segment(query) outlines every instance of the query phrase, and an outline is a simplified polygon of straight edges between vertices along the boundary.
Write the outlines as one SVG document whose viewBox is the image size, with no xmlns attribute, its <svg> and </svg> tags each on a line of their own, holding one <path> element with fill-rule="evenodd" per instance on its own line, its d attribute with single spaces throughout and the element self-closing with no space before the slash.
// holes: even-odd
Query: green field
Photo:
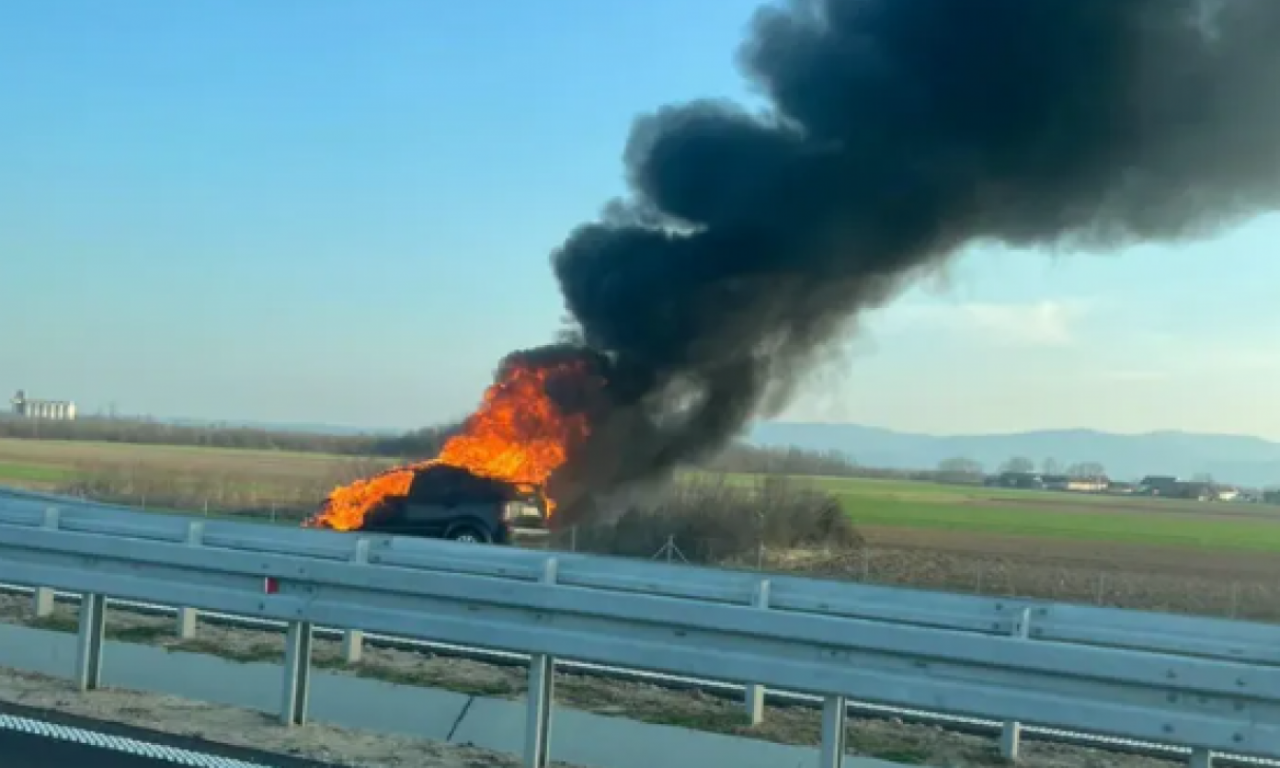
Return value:
<svg viewBox="0 0 1280 768">
<path fill-rule="evenodd" d="M 75 471 L 65 467 L 38 464 L 18 463 L 0 463 L 0 483 L 22 486 L 51 486 L 70 481 L 75 475 Z"/>
<path fill-rule="evenodd" d="M 1090 494 L 943 485 L 934 483 L 854 478 L 792 478 L 796 486 L 822 489 L 835 495 L 854 522 L 867 526 L 961 533 L 1240 550 L 1280 553 L 1280 507 L 1199 502 Z M 726 481 L 737 486 L 757 486 L 764 478 L 747 475 L 729 475 Z"/>
</svg>

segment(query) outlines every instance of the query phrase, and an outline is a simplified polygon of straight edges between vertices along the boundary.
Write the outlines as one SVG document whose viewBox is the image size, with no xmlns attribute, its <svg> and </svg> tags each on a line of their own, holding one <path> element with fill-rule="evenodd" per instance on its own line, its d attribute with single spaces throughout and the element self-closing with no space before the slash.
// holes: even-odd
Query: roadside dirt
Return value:
<svg viewBox="0 0 1280 768">
<path fill-rule="evenodd" d="M 60 682 L 0 672 L 0 696 L 16 702 L 179 733 L 235 734 L 234 743 L 352 765 L 454 768 L 515 765 L 515 761 L 474 750 L 406 739 L 398 740 L 325 726 L 309 726 L 296 733 L 280 728 L 263 715 L 151 695 L 114 691 L 79 698 Z M 819 712 L 811 708 L 770 706 L 762 725 L 751 727 L 745 719 L 740 702 L 697 691 L 679 691 L 652 685 L 559 673 L 557 679 L 556 700 L 563 705 L 593 713 L 800 745 L 817 745 L 820 732 Z M 475 695 L 514 698 L 525 693 L 525 669 L 367 645 L 361 663 L 345 665 L 338 641 L 316 638 L 315 663 L 331 673 L 358 675 L 411 685 L 442 688 Z M 860 719 L 852 721 L 848 736 L 850 751 L 884 760 L 943 768 L 993 768 L 1005 765 L 993 737 L 967 735 L 898 720 Z M 236 629 L 203 622 L 194 641 L 181 641 L 173 635 L 175 619 L 114 611 L 108 612 L 108 635 L 115 639 L 212 654 L 243 661 L 274 661 L 283 657 L 283 636 L 279 632 Z M 1153 768 L 1173 765 L 1159 760 L 1068 746 L 1024 741 L 1022 765 L 1038 768 Z M 0 621 L 73 632 L 76 624 L 76 607 L 59 603 L 53 616 L 35 621 L 30 612 L 30 597 L 0 595 Z"/>
<path fill-rule="evenodd" d="M 108 689 L 81 696 L 66 681 L 0 668 L 0 701 L 195 738 L 357 768 L 516 768 L 520 762 L 512 757 L 479 749 L 316 724 L 287 729 L 261 713 L 154 694 Z"/>
</svg>

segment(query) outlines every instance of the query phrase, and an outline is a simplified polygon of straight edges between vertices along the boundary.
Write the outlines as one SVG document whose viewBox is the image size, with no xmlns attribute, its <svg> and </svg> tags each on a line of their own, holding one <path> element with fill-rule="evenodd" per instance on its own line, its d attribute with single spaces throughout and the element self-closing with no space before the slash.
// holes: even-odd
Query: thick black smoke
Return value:
<svg viewBox="0 0 1280 768">
<path fill-rule="evenodd" d="M 756 414 L 772 410 L 857 312 L 882 304 L 919 270 L 976 241 L 1094 249 L 1199 236 L 1280 206 L 1280 0 L 800 0 L 760 11 L 740 56 L 745 70 L 774 106 L 764 115 L 714 101 L 669 107 L 637 120 L 626 153 L 631 199 L 612 205 L 601 221 L 580 227 L 554 255 L 554 266 L 584 346 L 612 360 L 611 401 L 600 413 L 593 443 L 566 468 L 566 482 L 597 492 L 647 478 L 726 443 Z"/>
</svg>

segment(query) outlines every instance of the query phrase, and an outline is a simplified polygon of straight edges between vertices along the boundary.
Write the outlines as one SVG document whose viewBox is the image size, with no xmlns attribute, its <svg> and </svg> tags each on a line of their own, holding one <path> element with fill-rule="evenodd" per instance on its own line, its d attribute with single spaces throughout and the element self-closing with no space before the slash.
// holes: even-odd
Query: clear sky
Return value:
<svg viewBox="0 0 1280 768">
<path fill-rule="evenodd" d="M 563 311 L 547 258 L 566 234 L 623 189 L 621 154 L 632 117 L 669 102 L 705 96 L 750 99 L 733 57 L 756 0 L 605 2 L 597 0 L 378 0 L 371 2 L 292 0 L 48 0 L 0 4 L 0 390 L 76 400 L 82 407 L 166 416 L 409 427 L 458 416 L 473 407 L 497 360 L 510 349 L 549 341 Z M 1125 432 L 1167 428 L 1280 436 L 1280 301 L 1280 217 L 1255 222 L 1208 242 L 1098 256 L 976 250 L 865 320 L 785 417 L 859 423 L 941 433 L 1084 426 Z"/>
</svg>

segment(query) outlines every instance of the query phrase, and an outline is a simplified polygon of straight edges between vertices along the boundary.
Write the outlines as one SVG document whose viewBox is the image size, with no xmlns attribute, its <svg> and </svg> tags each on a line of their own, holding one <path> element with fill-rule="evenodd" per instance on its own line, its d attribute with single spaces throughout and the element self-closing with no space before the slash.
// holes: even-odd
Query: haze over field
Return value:
<svg viewBox="0 0 1280 768">
<path fill-rule="evenodd" d="M 1104 466 L 1112 479 L 1133 481 L 1150 474 L 1176 475 L 1188 479 L 1207 472 L 1220 481 L 1255 486 L 1280 486 L 1280 443 L 1250 436 L 1165 432 L 1129 435 L 1086 430 L 1049 430 L 1018 433 L 941 436 L 905 432 L 848 424 L 835 424 L 773 422 L 755 425 L 748 438 L 756 445 L 842 452 L 862 465 L 879 468 L 932 469 L 944 460 L 961 457 L 981 462 L 988 472 L 996 472 L 1001 464 L 1015 456 L 1030 458 L 1039 469 L 1045 459 L 1053 458 L 1062 469 L 1074 463 L 1097 462 Z"/>
</svg>

